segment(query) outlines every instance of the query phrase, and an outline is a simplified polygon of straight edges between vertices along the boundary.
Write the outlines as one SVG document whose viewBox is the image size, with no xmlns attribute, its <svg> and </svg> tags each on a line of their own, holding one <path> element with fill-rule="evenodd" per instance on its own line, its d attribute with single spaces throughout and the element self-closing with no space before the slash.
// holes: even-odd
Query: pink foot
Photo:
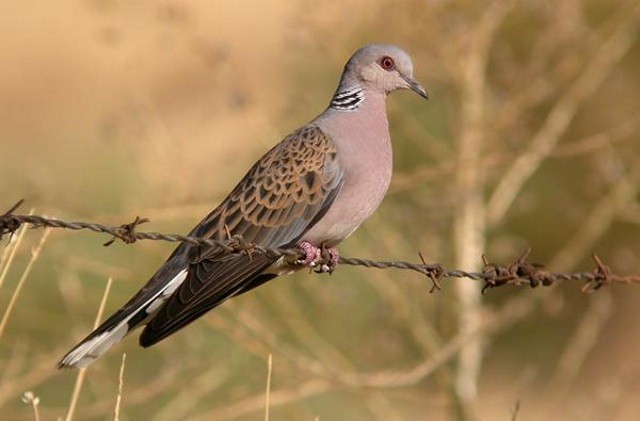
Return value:
<svg viewBox="0 0 640 421">
<path fill-rule="evenodd" d="M 338 264 L 339 260 L 339 254 L 337 248 L 327 248 L 323 250 L 329 255 L 327 256 L 323 256 L 323 260 L 326 262 L 322 264 L 317 272 L 325 273 L 327 272 L 331 274 Z"/>
<path fill-rule="evenodd" d="M 338 251 L 334 248 L 320 248 L 315 246 L 309 242 L 304 241 L 300 243 L 299 247 L 305 255 L 304 259 L 298 261 L 298 263 L 313 269 L 319 273 L 331 273 L 337 265 L 339 261 L 339 256 Z"/>
<path fill-rule="evenodd" d="M 299 246 L 299 247 L 305 255 L 305 258 L 302 260 L 297 260 L 299 264 L 312 268 L 313 268 L 322 260 L 322 256 L 321 249 L 306 241 L 302 241 Z"/>
</svg>

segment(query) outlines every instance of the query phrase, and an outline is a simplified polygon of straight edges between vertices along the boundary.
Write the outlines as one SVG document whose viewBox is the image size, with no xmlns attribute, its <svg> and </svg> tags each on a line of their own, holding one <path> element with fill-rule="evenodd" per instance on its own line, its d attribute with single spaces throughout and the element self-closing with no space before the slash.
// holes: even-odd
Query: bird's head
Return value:
<svg viewBox="0 0 640 421">
<path fill-rule="evenodd" d="M 399 89 L 408 89 L 412 90 L 424 98 L 428 99 L 427 91 L 413 78 L 413 64 L 411 58 L 407 53 L 397 46 L 385 44 L 372 44 L 361 48 L 355 52 L 346 65 L 343 77 L 343 83 L 350 84 L 363 84 L 372 91 L 386 94 Z"/>
</svg>

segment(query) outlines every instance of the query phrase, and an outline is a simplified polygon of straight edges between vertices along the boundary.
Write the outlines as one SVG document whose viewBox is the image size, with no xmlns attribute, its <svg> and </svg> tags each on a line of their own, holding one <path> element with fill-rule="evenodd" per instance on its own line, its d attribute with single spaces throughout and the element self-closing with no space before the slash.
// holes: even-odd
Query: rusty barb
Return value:
<svg viewBox="0 0 640 421">
<path fill-rule="evenodd" d="M 392 268 L 415 271 L 424 275 L 431 282 L 430 292 L 442 290 L 441 280 L 451 278 L 465 278 L 483 282 L 482 293 L 490 289 L 506 286 L 518 286 L 527 285 L 533 288 L 540 286 L 550 286 L 559 281 L 579 281 L 584 283 L 582 292 L 592 292 L 614 283 L 640 283 L 640 276 L 634 275 L 625 276 L 617 275 L 597 255 L 593 255 L 596 267 L 592 272 L 562 273 L 548 272 L 543 264 L 527 261 L 531 249 L 527 249 L 516 261 L 506 266 L 500 265 L 489 261 L 486 256 L 482 256 L 484 266 L 481 272 L 468 272 L 456 269 L 448 270 L 440 263 L 428 264 L 422 253 L 418 253 L 421 263 L 414 263 L 402 261 L 379 261 L 357 258 L 340 257 L 339 264 L 384 269 Z M 150 220 L 137 216 L 132 222 L 115 227 L 95 223 L 81 222 L 71 222 L 35 215 L 18 215 L 13 213 L 25 202 L 21 200 L 0 216 L 0 240 L 6 235 L 12 236 L 24 223 L 33 228 L 49 227 L 76 230 L 88 229 L 95 232 L 108 234 L 113 237 L 103 245 L 107 247 L 119 239 L 128 245 L 139 240 L 152 240 L 174 242 L 185 242 L 195 245 L 219 248 L 230 254 L 244 254 L 250 256 L 255 253 L 268 255 L 274 257 L 283 257 L 294 265 L 304 254 L 298 249 L 268 248 L 245 240 L 242 236 L 232 235 L 228 232 L 225 240 L 152 232 L 143 232 L 137 231 L 138 226 Z"/>
</svg>

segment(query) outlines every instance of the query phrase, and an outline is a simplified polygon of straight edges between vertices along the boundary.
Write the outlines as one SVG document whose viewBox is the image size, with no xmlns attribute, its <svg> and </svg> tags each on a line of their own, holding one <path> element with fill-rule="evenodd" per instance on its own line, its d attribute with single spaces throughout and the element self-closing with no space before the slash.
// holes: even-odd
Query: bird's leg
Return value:
<svg viewBox="0 0 640 421">
<path fill-rule="evenodd" d="M 304 254 L 304 259 L 298 260 L 297 263 L 314 269 L 317 273 L 331 273 L 337 265 L 339 260 L 339 255 L 337 249 L 323 246 L 319 247 L 316 246 L 307 241 L 302 241 L 299 245 L 299 247 Z"/>
<path fill-rule="evenodd" d="M 322 260 L 322 253 L 321 249 L 315 246 L 307 241 L 302 241 L 299 245 L 299 247 L 304 254 L 306 258 L 296 261 L 300 264 L 308 267 L 313 268 Z"/>
<path fill-rule="evenodd" d="M 338 264 L 339 260 L 339 254 L 337 249 L 332 247 L 328 247 L 322 246 L 322 258 L 323 262 L 319 268 L 315 270 L 320 273 L 332 273 L 335 268 Z"/>
</svg>

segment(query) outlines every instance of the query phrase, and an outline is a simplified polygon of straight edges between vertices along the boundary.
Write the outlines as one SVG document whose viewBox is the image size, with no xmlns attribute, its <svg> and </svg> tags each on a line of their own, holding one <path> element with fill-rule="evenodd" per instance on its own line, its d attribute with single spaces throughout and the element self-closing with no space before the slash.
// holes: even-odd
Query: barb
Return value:
<svg viewBox="0 0 640 421">
<path fill-rule="evenodd" d="M 441 280 L 451 278 L 464 278 L 484 282 L 482 294 L 488 290 L 508 285 L 515 286 L 529 285 L 532 289 L 541 286 L 550 286 L 559 281 L 584 281 L 582 292 L 592 292 L 615 283 L 640 283 L 640 275 L 621 276 L 613 273 L 610 267 L 606 265 L 600 257 L 594 254 L 595 269 L 591 272 L 555 273 L 547 271 L 543 264 L 527 261 L 531 249 L 527 249 L 516 261 L 506 266 L 500 265 L 490 261 L 483 255 L 484 266 L 482 272 L 469 272 L 457 269 L 447 269 L 440 263 L 427 264 L 422 253 L 418 253 L 421 263 L 414 263 L 403 261 L 381 261 L 359 258 L 340 257 L 339 264 L 381 269 L 391 268 L 414 271 L 424 275 L 431 283 L 430 292 L 440 291 L 442 287 Z M 21 200 L 0 216 L 0 240 L 5 235 L 13 235 L 23 223 L 35 228 L 49 227 L 76 230 L 90 230 L 95 232 L 108 234 L 113 237 L 103 245 L 108 246 L 119 239 L 128 244 L 141 240 L 150 240 L 174 242 L 186 242 L 194 245 L 217 247 L 231 254 L 245 254 L 250 256 L 254 253 L 266 254 L 272 257 L 285 257 L 292 265 L 304 255 L 299 249 L 266 248 L 260 245 L 248 242 L 240 235 L 228 236 L 225 240 L 152 232 L 141 232 L 136 230 L 138 226 L 150 220 L 146 218 L 136 217 L 134 221 L 117 227 L 87 222 L 71 222 L 35 215 L 17 215 L 12 213 L 24 202 Z"/>
<path fill-rule="evenodd" d="M 3 222 L 0 223 L 0 240 L 5 233 L 10 233 L 10 239 L 20 226 L 20 222 L 14 221 L 11 217 L 14 211 L 18 209 L 24 202 L 24 199 L 21 199 L 3 214 L 0 217 Z"/>
</svg>

